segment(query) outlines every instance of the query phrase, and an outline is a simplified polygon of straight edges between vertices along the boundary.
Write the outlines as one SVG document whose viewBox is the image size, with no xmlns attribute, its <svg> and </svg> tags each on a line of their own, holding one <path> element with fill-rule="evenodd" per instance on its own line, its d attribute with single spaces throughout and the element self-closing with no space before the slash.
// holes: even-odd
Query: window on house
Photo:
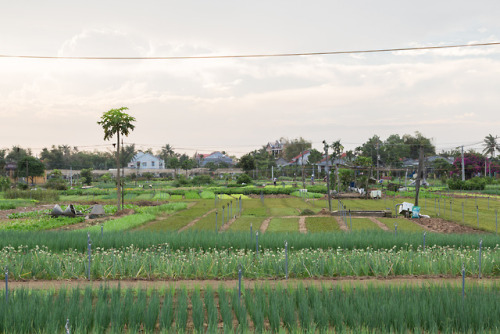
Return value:
<svg viewBox="0 0 500 334">
<path fill-rule="evenodd" d="M 147 166 L 147 162 L 142 162 L 142 166 L 145 167 Z"/>
<path fill-rule="evenodd" d="M 152 168 L 153 167 L 155 166 L 155 162 L 153 160 L 151 163 Z"/>
</svg>

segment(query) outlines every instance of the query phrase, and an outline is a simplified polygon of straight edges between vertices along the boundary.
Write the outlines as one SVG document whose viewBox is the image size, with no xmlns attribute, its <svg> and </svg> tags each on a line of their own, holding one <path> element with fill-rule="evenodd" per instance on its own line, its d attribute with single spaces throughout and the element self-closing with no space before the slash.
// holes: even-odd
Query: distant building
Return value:
<svg viewBox="0 0 500 334">
<path fill-rule="evenodd" d="M 300 165 L 300 166 L 309 164 L 308 163 L 308 158 L 310 154 L 310 150 L 307 150 L 300 153 L 300 154 L 291 159 L 290 164 L 291 165 Z"/>
<path fill-rule="evenodd" d="M 283 144 L 278 140 L 276 140 L 275 143 L 273 143 L 269 142 L 266 146 L 266 150 L 267 152 L 275 157 L 280 155 L 283 151 Z"/>
<path fill-rule="evenodd" d="M 205 165 L 211 162 L 215 164 L 216 165 L 225 164 L 229 166 L 230 167 L 234 165 L 234 163 L 233 159 L 226 155 L 218 151 L 210 154 L 198 154 L 197 153 L 196 158 L 199 163 L 200 167 L 205 167 Z"/>
<path fill-rule="evenodd" d="M 277 167 L 283 167 L 289 165 L 289 164 L 290 163 L 283 158 L 281 157 L 277 159 L 276 160 L 275 162 Z"/>
<path fill-rule="evenodd" d="M 138 152 L 128 164 L 129 169 L 130 168 L 143 169 L 164 169 L 165 165 L 164 160 L 161 159 L 151 154 L 142 152 Z"/>
</svg>

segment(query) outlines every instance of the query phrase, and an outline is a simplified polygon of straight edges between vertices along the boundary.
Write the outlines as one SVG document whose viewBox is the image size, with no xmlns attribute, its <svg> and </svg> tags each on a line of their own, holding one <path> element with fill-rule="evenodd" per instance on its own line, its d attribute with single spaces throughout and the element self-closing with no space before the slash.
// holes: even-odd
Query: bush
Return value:
<svg viewBox="0 0 500 334">
<path fill-rule="evenodd" d="M 16 186 L 19 189 L 23 190 L 27 190 L 29 187 L 27 183 L 18 182 Z"/>
<path fill-rule="evenodd" d="M 45 185 L 45 186 L 48 189 L 61 190 L 67 190 L 67 186 L 66 182 L 62 179 L 56 178 L 52 178 L 54 179 L 49 179 Z"/>
<path fill-rule="evenodd" d="M 209 185 L 213 183 L 213 182 L 212 178 L 208 175 L 198 175 L 200 176 L 196 176 L 191 180 L 192 184 L 196 186 L 205 185 Z"/>
<path fill-rule="evenodd" d="M 10 188 L 11 182 L 9 178 L 7 177 L 0 177 L 0 190 L 4 191 Z"/>
<path fill-rule="evenodd" d="M 244 183 L 247 184 L 251 184 L 252 182 L 252 178 L 247 174 L 240 174 L 237 178 L 236 183 L 240 185 Z"/>
<path fill-rule="evenodd" d="M 457 178 L 452 178 L 448 180 L 448 186 L 450 190 L 484 190 L 488 181 L 484 178 L 474 177 L 474 178 L 464 181 L 461 180 Z"/>
<path fill-rule="evenodd" d="M 171 184 L 175 187 L 181 187 L 190 185 L 190 181 L 183 175 L 178 174 L 176 180 Z"/>
</svg>

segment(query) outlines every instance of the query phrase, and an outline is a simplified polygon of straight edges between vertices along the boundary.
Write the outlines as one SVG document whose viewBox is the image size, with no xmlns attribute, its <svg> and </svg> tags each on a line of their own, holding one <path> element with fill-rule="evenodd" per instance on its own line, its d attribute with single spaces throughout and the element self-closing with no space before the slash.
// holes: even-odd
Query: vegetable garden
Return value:
<svg viewBox="0 0 500 334">
<path fill-rule="evenodd" d="M 499 199 L 491 197 L 464 197 L 435 194 L 422 198 L 422 212 L 448 220 L 449 224 L 469 228 L 473 233 L 438 233 L 417 221 L 394 216 L 382 218 L 347 216 L 348 210 L 393 210 L 393 203 L 412 200 L 393 196 L 378 200 L 345 199 L 333 202 L 333 209 L 343 209 L 343 214 L 336 217 L 323 213 L 327 203 L 320 185 L 309 189 L 310 196 L 290 186 L 279 187 L 219 187 L 192 189 L 133 189 L 125 192 L 125 210 L 120 212 L 108 204 L 113 198 L 113 189 L 71 190 L 59 194 L 61 200 L 80 203 L 75 207 L 80 211 L 89 210 L 91 200 L 104 204 L 106 217 L 94 220 L 82 218 L 53 218 L 48 215 L 50 209 L 38 207 L 39 201 L 26 199 L 0 199 L 0 209 L 9 211 L 0 218 L 0 265 L 5 269 L 0 275 L 6 281 L 65 280 L 70 286 L 55 290 L 17 288 L 0 290 L 0 332 L 80 333 L 95 332 L 117 333 L 201 332 L 269 332 L 396 333 L 496 332 L 500 330 L 499 314 L 500 240 L 497 231 L 497 214 Z M 403 286 L 389 284 L 385 287 L 355 283 L 339 286 L 329 282 L 340 279 L 387 280 L 402 277 L 423 279 L 422 284 Z M 107 287 L 105 282 L 128 280 L 165 281 L 165 288 L 151 290 Z M 426 277 L 464 278 L 463 284 L 424 283 Z M 172 280 L 196 280 L 195 289 L 169 284 Z M 104 282 L 101 288 L 81 288 L 76 285 L 87 280 Z M 243 279 L 243 290 L 224 285 L 223 280 Z M 278 281 L 271 286 L 264 283 L 245 286 L 247 280 Z M 303 285 L 289 286 L 286 279 L 303 280 Z M 205 280 L 221 280 L 220 286 L 204 285 Z M 474 279 L 476 283 L 465 284 L 465 280 Z"/>
</svg>

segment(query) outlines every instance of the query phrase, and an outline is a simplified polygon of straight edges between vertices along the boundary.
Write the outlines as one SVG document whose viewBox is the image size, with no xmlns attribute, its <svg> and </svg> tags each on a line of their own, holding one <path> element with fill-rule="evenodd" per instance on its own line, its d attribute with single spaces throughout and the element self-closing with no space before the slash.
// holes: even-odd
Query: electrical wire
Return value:
<svg viewBox="0 0 500 334">
<path fill-rule="evenodd" d="M 333 55 L 354 54 L 375 53 L 409 51 L 428 50 L 473 47 L 493 46 L 500 45 L 500 42 L 490 42 L 488 43 L 481 43 L 461 44 L 437 46 L 409 47 L 405 48 L 372 49 L 368 50 L 333 51 L 321 52 L 286 53 L 266 54 L 227 55 L 201 56 L 176 56 L 154 57 L 110 57 L 90 56 L 86 57 L 82 56 L 49 56 L 27 55 L 16 55 L 0 54 L 0 58 L 50 59 L 79 60 L 183 60 L 206 59 L 248 58 L 286 57 L 307 56 Z"/>
</svg>

